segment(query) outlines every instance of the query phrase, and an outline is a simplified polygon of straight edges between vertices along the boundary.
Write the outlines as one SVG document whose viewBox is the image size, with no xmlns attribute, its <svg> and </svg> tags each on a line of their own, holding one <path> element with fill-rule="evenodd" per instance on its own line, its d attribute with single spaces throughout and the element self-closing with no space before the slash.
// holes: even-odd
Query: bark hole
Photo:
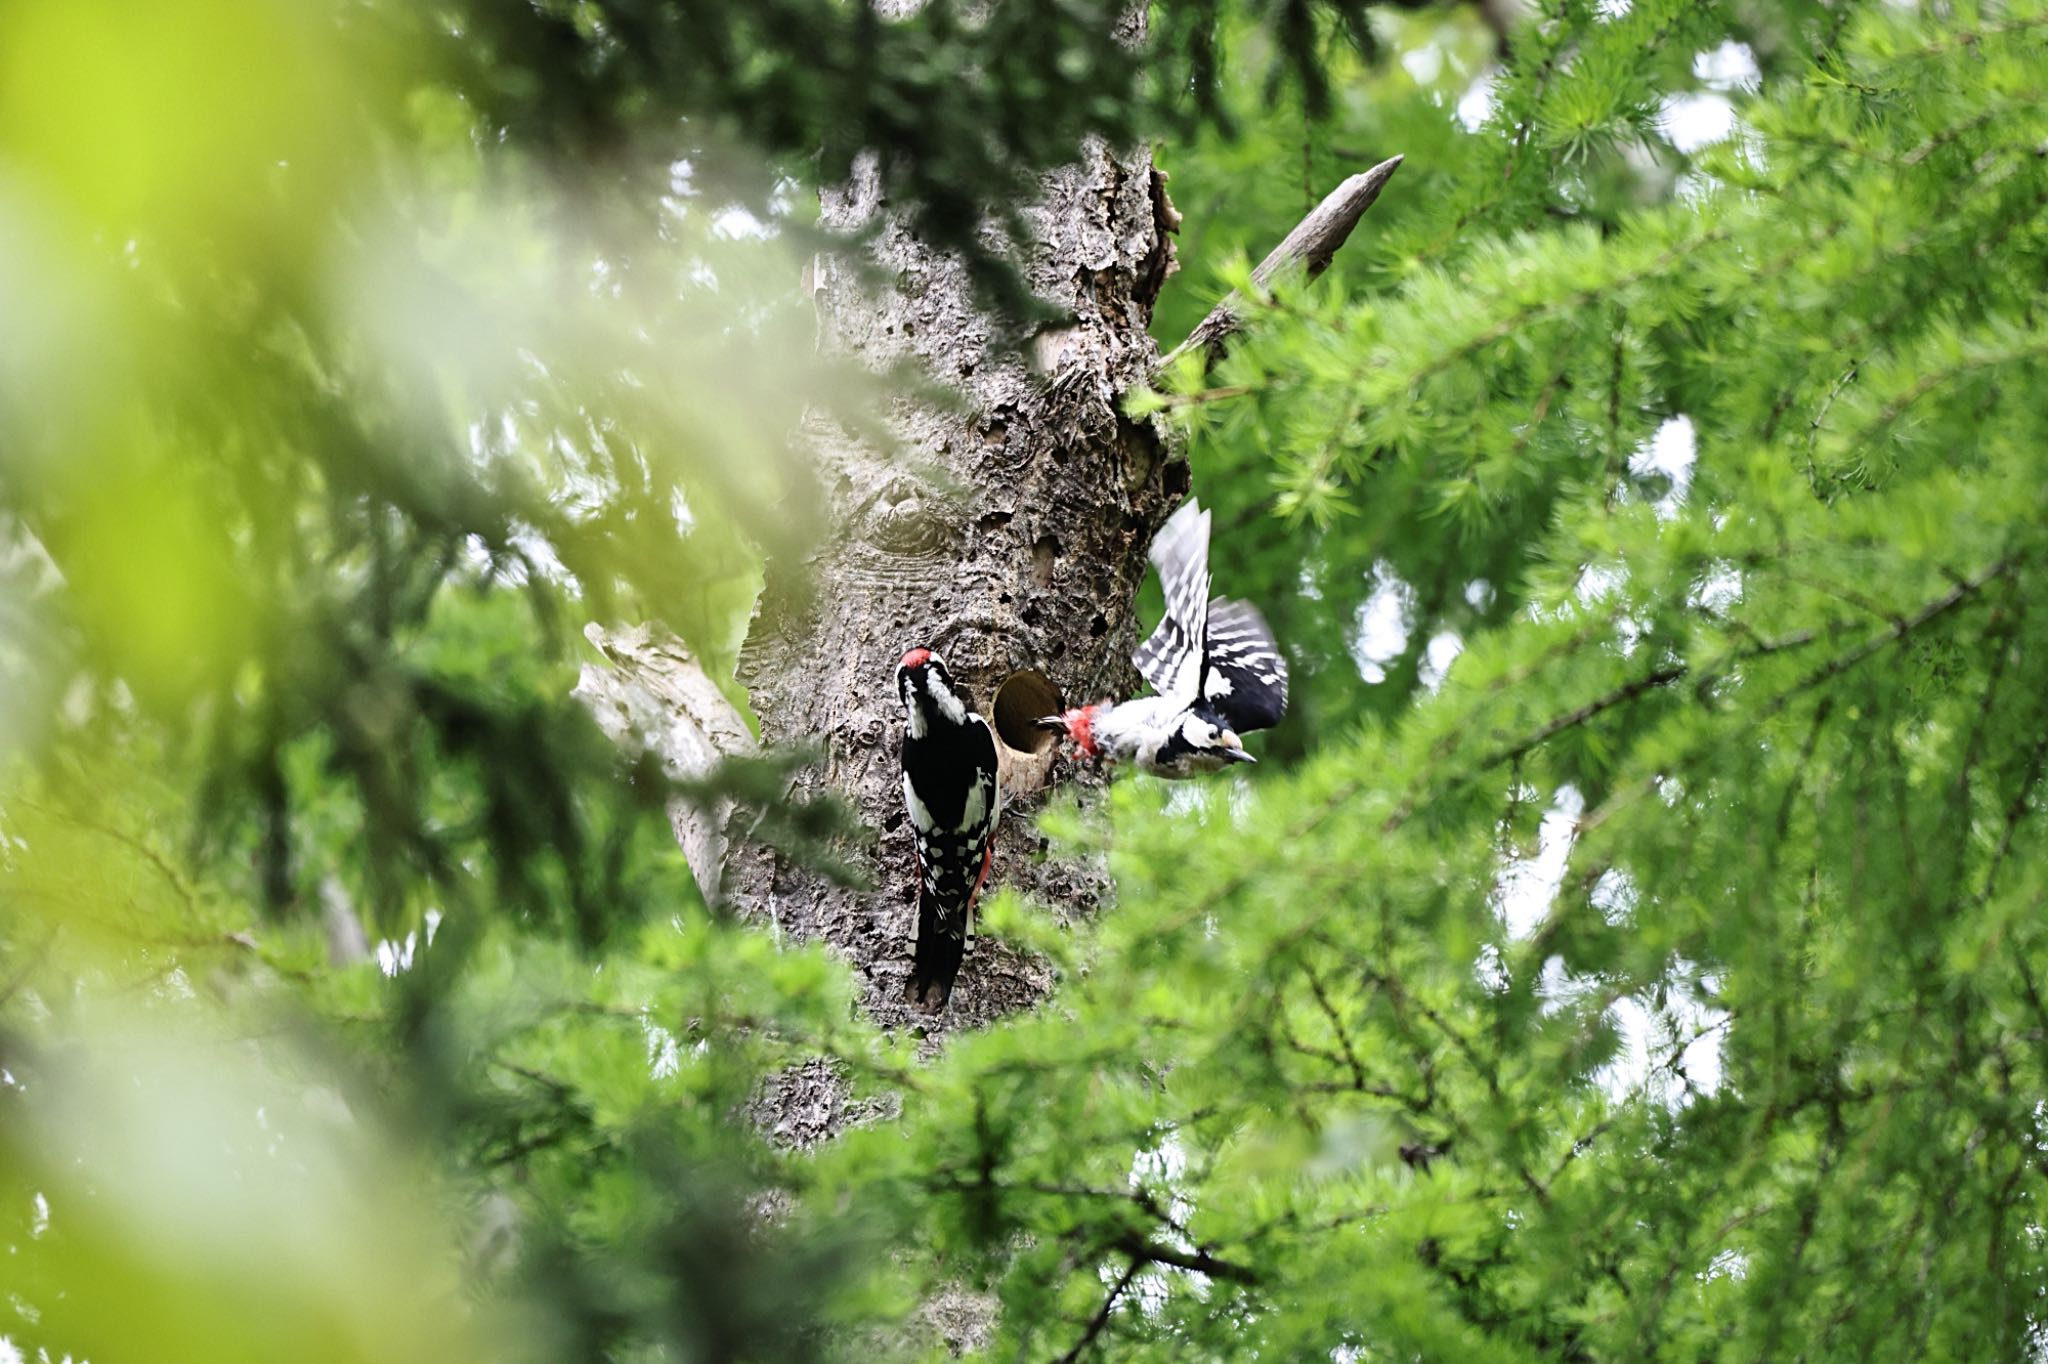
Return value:
<svg viewBox="0 0 2048 1364">
<path fill-rule="evenodd" d="M 1175 460 L 1167 465 L 1164 480 L 1164 490 L 1169 503 L 1176 504 L 1187 494 L 1191 487 L 1191 467 L 1186 460 Z"/>
<path fill-rule="evenodd" d="M 1060 541 L 1053 535 L 1043 535 L 1033 545 L 1033 569 L 1036 580 L 1040 586 L 1050 586 L 1054 577 L 1057 561 L 1061 552 Z"/>
<path fill-rule="evenodd" d="M 1036 791 L 1044 786 L 1056 751 L 1056 735 L 1038 725 L 1040 719 L 1059 714 L 1065 707 L 1061 692 L 1042 672 L 1025 668 L 1008 676 L 997 690 L 993 706 L 993 720 L 998 742 L 1001 776 L 1006 796 L 1017 796 Z"/>
</svg>

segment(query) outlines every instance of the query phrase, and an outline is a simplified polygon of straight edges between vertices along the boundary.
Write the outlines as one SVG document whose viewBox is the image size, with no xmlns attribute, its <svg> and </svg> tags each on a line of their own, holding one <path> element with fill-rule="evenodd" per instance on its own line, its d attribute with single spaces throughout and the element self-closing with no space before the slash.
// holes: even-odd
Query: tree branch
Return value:
<svg viewBox="0 0 2048 1364">
<path fill-rule="evenodd" d="M 1220 1259 L 1204 1251 L 1198 1250 L 1185 1252 L 1149 1241 L 1135 1234 L 1126 1234 L 1115 1243 L 1116 1248 L 1130 1255 L 1138 1262 L 1159 1264 L 1200 1273 L 1245 1284 L 1257 1283 L 1257 1275 L 1248 1267 Z"/>
<path fill-rule="evenodd" d="M 1102 1332 L 1115 1306 L 1141 1269 L 1144 1261 L 1134 1259 L 1112 1286 L 1094 1315 L 1087 1324 L 1081 1337 L 1074 1346 L 1059 1357 L 1055 1364 L 1075 1364 Z"/>
<path fill-rule="evenodd" d="M 1331 192 L 1253 271 L 1253 283 L 1262 288 L 1284 270 L 1300 264 L 1311 279 L 1322 273 L 1405 158 L 1398 154 L 1364 172 L 1351 176 Z M 1218 303 L 1181 344 L 1162 360 L 1160 369 L 1170 368 L 1184 353 L 1199 347 L 1208 350 L 1211 361 L 1220 356 L 1227 340 L 1245 325 L 1235 290 Z"/>
<path fill-rule="evenodd" d="M 585 665 L 574 694 L 586 702 L 604 733 L 629 750 L 651 749 L 674 780 L 704 777 L 722 758 L 754 752 L 757 746 L 743 718 L 681 641 L 645 625 L 609 631 L 593 623 L 584 633 L 613 666 Z M 706 904 L 722 905 L 725 826 L 733 805 L 728 800 L 707 811 L 680 800 L 671 803 L 669 815 Z"/>
</svg>

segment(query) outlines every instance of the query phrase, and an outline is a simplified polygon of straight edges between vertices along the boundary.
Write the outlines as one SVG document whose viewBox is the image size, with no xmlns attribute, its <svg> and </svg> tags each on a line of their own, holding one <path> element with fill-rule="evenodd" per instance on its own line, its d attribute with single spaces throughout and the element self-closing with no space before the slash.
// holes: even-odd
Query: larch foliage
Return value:
<svg viewBox="0 0 2048 1364">
<path fill-rule="evenodd" d="M 956 1046 L 906 1097 L 904 1125 L 853 1140 L 835 1168 L 848 1189 L 883 1189 L 944 1274 L 986 1274 L 1003 1297 L 1004 1351 L 1045 1358 L 1083 1343 L 1110 1359 L 2029 1359 L 2041 1341 L 2048 952 L 2040 784 L 2048 754 L 2048 619 L 2029 605 L 2048 584 L 2048 350 L 2038 309 L 2048 254 L 2048 12 L 2039 5 L 1849 6 L 1795 15 L 1772 72 L 1666 202 L 1590 223 L 1572 207 L 1581 179 L 1656 123 L 1666 65 L 1722 39 L 1731 9 L 1642 0 L 1620 13 L 1567 3 L 1527 30 L 1453 190 L 1376 238 L 1363 288 L 1281 287 L 1220 367 L 1191 360 L 1139 406 L 1172 409 L 1193 434 L 1197 477 L 1259 476 L 1249 498 L 1297 529 L 1368 544 L 1350 572 L 1411 583 L 1411 640 L 1464 610 L 1447 671 L 1394 722 L 1322 728 L 1294 771 L 1191 795 L 1125 784 L 1106 823 L 1070 816 L 1065 834 L 1111 858 L 1120 899 L 1095 942 L 1064 949 L 1074 982 L 1045 1016 Z"/>
<path fill-rule="evenodd" d="M 550 2 L 422 8 L 175 5 L 148 25 L 95 5 L 0 12 L 0 286 L 12 329 L 0 351 L 0 672 L 11 685 L 0 850 L 0 1358 L 803 1360 L 905 1358 L 1585 1361 L 2039 1359 L 2048 1336 L 2048 921 L 2041 789 L 2048 753 L 2048 526 L 2048 2 L 1541 0 L 1516 24 L 1489 7 L 1272 0 L 1163 6 L 1152 49 L 1130 47 L 1124 3 L 931 4 Z M 708 910 L 668 836 L 667 800 L 742 801 L 756 837 L 825 862 L 853 836 L 831 803 L 789 808 L 787 753 L 728 763 L 694 787 L 620 760 L 570 698 L 580 619 L 641 609 L 727 678 L 767 554 L 800 555 L 819 518 L 788 431 L 805 407 L 867 422 L 866 378 L 810 358 L 796 271 L 817 234 L 791 206 L 867 148 L 923 233 L 969 257 L 989 299 L 1013 296 L 1002 201 L 1088 136 L 1151 132 L 1183 218 L 1180 276 L 1154 318 L 1167 349 L 1232 286 L 1247 325 L 1222 359 L 1192 354 L 1126 403 L 1179 424 L 1215 531 L 1217 587 L 1258 603 L 1289 654 L 1293 709 L 1248 773 L 1175 786 L 1129 777 L 1038 816 L 1054 856 L 1098 859 L 1115 899 L 1083 927 L 998 892 L 984 927 L 1044 957 L 1058 983 L 1039 1010 L 932 1046 L 874 1027 L 843 962 Z M 1325 277 L 1252 288 L 1248 267 L 1336 179 L 1400 152 L 1402 171 Z M 793 1068 L 834 1067 L 860 1125 L 818 1149 L 751 1120 Z M 1706 104 L 1728 123 L 1706 146 L 1677 123 Z"/>
</svg>

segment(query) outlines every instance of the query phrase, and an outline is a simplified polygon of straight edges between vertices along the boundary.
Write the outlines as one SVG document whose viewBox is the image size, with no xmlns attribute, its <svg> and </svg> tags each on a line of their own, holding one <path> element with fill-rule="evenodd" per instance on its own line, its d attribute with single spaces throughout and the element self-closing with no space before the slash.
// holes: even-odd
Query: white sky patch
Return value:
<svg viewBox="0 0 2048 1364">
<path fill-rule="evenodd" d="M 1383 561 L 1375 564 L 1372 571 L 1373 591 L 1359 609 L 1354 624 L 1354 637 L 1350 653 L 1364 680 L 1374 686 L 1385 681 L 1387 664 L 1400 656 L 1406 648 L 1416 612 L 1417 603 L 1415 590 L 1396 575 L 1390 565 Z"/>
<path fill-rule="evenodd" d="M 1543 817 L 1539 827 L 1537 852 L 1532 857 L 1508 859 L 1495 885 L 1493 905 L 1512 941 L 1526 938 L 1546 916 L 1563 881 L 1579 818 L 1586 808 L 1583 795 L 1572 785 L 1558 787 L 1552 806 Z"/>
<path fill-rule="evenodd" d="M 25 1356 L 9 1337 L 0 1336 L 0 1364 L 26 1364 Z"/>
<path fill-rule="evenodd" d="M 1593 606 L 1617 593 L 1627 582 L 1627 570 L 1620 565 L 1592 564 L 1583 568 L 1574 593 L 1581 606 Z"/>
<path fill-rule="evenodd" d="M 390 978 L 404 971 L 410 969 L 414 961 L 417 940 L 415 934 L 408 934 L 401 942 L 388 939 L 378 941 L 375 950 L 375 955 L 381 972 Z"/>
<path fill-rule="evenodd" d="M 1610 867 L 1599 876 L 1588 897 L 1609 926 L 1620 927 L 1628 921 L 1639 902 L 1639 894 L 1632 878 L 1625 871 Z"/>
<path fill-rule="evenodd" d="M 1657 121 L 1658 128 L 1679 152 L 1689 154 L 1726 139 L 1734 133 L 1737 123 L 1732 102 L 1724 95 L 1712 92 L 1691 92 L 1666 96 L 1662 101 Z"/>
<path fill-rule="evenodd" d="M 1420 85 L 1428 85 L 1436 81 L 1444 68 L 1444 52 L 1440 45 L 1432 42 L 1409 51 L 1402 56 L 1401 63 L 1413 79 Z"/>
<path fill-rule="evenodd" d="M 649 1068 L 653 1079 L 664 1079 L 674 1076 L 680 1070 L 681 1054 L 679 1040 L 675 1034 L 648 1019 L 642 1018 L 642 1024 L 648 1047 Z"/>
<path fill-rule="evenodd" d="M 1725 92 L 1753 92 L 1760 86 L 1760 69 L 1753 49 L 1746 42 L 1727 40 L 1714 49 L 1699 52 L 1694 56 L 1693 71 L 1694 77 L 1710 89 Z"/>
<path fill-rule="evenodd" d="M 1688 204 L 1698 204 L 1722 188 L 1724 182 L 1697 169 L 1688 169 L 1679 176 L 1672 191 L 1678 201 Z"/>
<path fill-rule="evenodd" d="M 1194 1209 L 1181 1184 L 1186 1170 L 1186 1153 L 1176 1133 L 1168 1130 L 1156 1145 L 1135 1153 L 1128 1184 L 1133 1191 L 1148 1190 L 1166 1195 L 1168 1216 L 1176 1223 L 1185 1226 Z M 1126 1302 L 1134 1301 L 1147 1316 L 1156 1316 L 1177 1284 L 1189 1285 L 1199 1296 L 1206 1295 L 1210 1277 L 1198 1271 L 1155 1265 L 1133 1279 Z M 1177 1250 L 1192 1253 L 1195 1248 L 1179 1231 L 1167 1227 L 1161 1230 L 1161 1241 Z M 1098 1272 L 1106 1286 L 1113 1285 L 1123 1272 L 1105 1263 Z"/>
<path fill-rule="evenodd" d="M 773 224 L 764 222 L 743 205 L 729 204 L 717 211 L 712 217 L 711 230 L 714 237 L 731 240 L 747 238 L 766 239 L 775 236 L 778 230 Z"/>
<path fill-rule="evenodd" d="M 1626 16 L 1633 9 L 1633 0 L 1599 0 L 1594 9 L 1596 14 L 1602 20 L 1611 21 Z"/>
<path fill-rule="evenodd" d="M 32 1238 L 39 1238 L 47 1232 L 50 1222 L 50 1210 L 48 1201 L 45 1195 L 40 1192 L 33 1195 L 33 1213 L 30 1231 Z"/>
<path fill-rule="evenodd" d="M 1743 593 L 1743 579 L 1740 569 L 1722 561 L 1699 579 L 1688 594 L 1688 606 L 1718 615 L 1724 615 L 1741 600 Z"/>
<path fill-rule="evenodd" d="M 1476 78 L 1459 99 L 1455 107 L 1455 115 L 1467 133 L 1476 133 L 1483 127 L 1491 115 L 1495 106 L 1495 88 L 1498 78 L 1497 70 L 1488 70 Z"/>
<path fill-rule="evenodd" d="M 1486 579 L 1480 578 L 1473 580 L 1467 584 L 1463 594 L 1466 603 L 1476 610 L 1484 611 L 1490 607 L 1495 599 L 1496 593 L 1492 584 Z"/>
<path fill-rule="evenodd" d="M 1440 690 L 1451 666 L 1464 648 L 1462 637 L 1455 632 L 1445 631 L 1435 635 L 1429 640 L 1419 672 L 1419 679 L 1426 690 L 1433 694 Z"/>
<path fill-rule="evenodd" d="M 1544 961 L 1539 977 L 1536 993 L 1541 1001 L 1540 1010 L 1545 1016 L 1557 1014 L 1586 997 L 1598 988 L 1598 981 L 1592 978 L 1574 975 L 1567 967 L 1562 955 L 1552 955 Z"/>
<path fill-rule="evenodd" d="M 1692 971 L 1689 962 L 1675 961 L 1663 987 L 1666 1002 L 1662 1010 L 1653 1007 L 1654 990 L 1623 998 L 1611 1010 L 1623 1048 L 1594 1078 L 1616 1100 L 1639 1093 L 1676 1110 L 1699 1096 L 1712 1096 L 1723 1080 L 1722 1043 L 1730 1016 L 1702 1000 L 1687 983 Z"/>
<path fill-rule="evenodd" d="M 1512 982 L 1506 968 L 1498 944 L 1484 943 L 1474 963 L 1474 976 L 1484 988 L 1493 993 L 1505 993 Z"/>
<path fill-rule="evenodd" d="M 1748 1257 L 1742 1252 L 1731 1248 L 1719 1251 L 1713 1258 L 1706 1269 L 1698 1273 L 1696 1277 L 1702 1282 L 1720 1278 L 1727 1278 L 1738 1281 L 1747 1279 L 1749 1263 Z"/>
<path fill-rule="evenodd" d="M 1628 470 L 1638 478 L 1659 474 L 1670 481 L 1670 489 L 1654 504 L 1659 520 L 1669 520 L 1677 514 L 1689 491 L 1697 458 L 1696 428 L 1688 415 L 1679 414 L 1665 420 L 1647 442 L 1631 456 Z"/>
<path fill-rule="evenodd" d="M 537 531 L 522 527 L 512 532 L 511 541 L 522 553 L 533 568 L 538 570 L 544 579 L 564 589 L 572 595 L 580 595 L 576 580 L 560 559 L 551 543 Z"/>
</svg>

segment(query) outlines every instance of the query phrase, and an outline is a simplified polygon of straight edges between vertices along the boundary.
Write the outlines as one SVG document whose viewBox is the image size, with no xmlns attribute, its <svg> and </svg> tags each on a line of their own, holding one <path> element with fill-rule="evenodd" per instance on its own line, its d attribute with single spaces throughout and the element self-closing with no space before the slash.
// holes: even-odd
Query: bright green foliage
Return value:
<svg viewBox="0 0 2048 1364">
<path fill-rule="evenodd" d="M 766 163 L 826 140 L 831 90 L 898 100 L 1007 51 L 946 14 L 889 37 L 892 81 L 853 82 L 825 44 L 816 88 L 792 58 L 795 4 L 726 16 L 751 62 L 661 85 L 706 6 L 478 8 L 461 62 L 431 72 L 394 58 L 365 8 L 337 47 L 278 5 L 252 29 L 188 2 L 150 31 L 176 70 L 246 78 L 246 112 L 188 100 L 159 139 L 161 81 L 105 7 L 0 8 L 0 291 L 10 315 L 0 366 L 1 495 L 37 545 L 8 561 L 12 744 L 37 760 L 6 790 L 0 888 L 0 1335 L 33 1358 L 868 1359 L 940 1353 L 924 1304 L 987 1292 L 996 1358 L 1459 1360 L 2032 1359 L 2042 1330 L 2048 936 L 2039 788 L 2048 756 L 2048 477 L 2040 282 L 2048 276 L 2048 5 L 1563 4 L 1517 32 L 1486 117 L 1456 122 L 1492 39 L 1464 9 L 1371 16 L 1382 57 L 1281 3 L 1166 26 L 1175 59 L 1212 60 L 1229 133 L 1184 131 L 1160 152 L 1191 230 L 1160 332 L 1170 342 L 1339 174 L 1400 150 L 1410 159 L 1325 281 L 1285 281 L 1220 366 L 1166 375 L 1155 398 L 1190 429 L 1198 493 L 1219 507 L 1218 584 L 1265 606 L 1295 661 L 1298 706 L 1249 777 L 1172 787 L 1124 779 L 1101 807 L 1048 813 L 1059 854 L 1107 857 L 1118 903 L 1083 933 L 1000 897 L 989 922 L 1062 969 L 1046 1008 L 923 1057 L 862 1023 L 841 967 L 703 914 L 658 813 L 668 787 L 620 765 L 564 698 L 580 620 L 658 607 L 712 660 L 730 659 L 761 551 L 803 538 L 781 432 L 836 376 L 789 370 L 781 239 L 723 241 L 686 189 L 770 207 L 767 180 L 672 186 L 675 117 L 702 116 L 701 166 Z M 871 1121 L 813 1154 L 764 1143 L 745 1119 L 767 1076 L 823 1057 Z M 1683 153 L 1665 112 L 1739 41 L 1758 67 L 1732 140 Z M 945 179 L 976 131 L 934 120 L 896 169 L 905 194 Z M 992 158 L 1013 179 L 1138 107 L 1122 99 Z M 1269 76 L 1318 54 L 1329 110 L 1306 121 Z M 323 903 L 369 921 L 386 970 L 329 947 Z M 987 89 L 1063 98 L 1015 33 L 1017 67 Z M 568 148 L 602 194 L 553 194 L 547 154 Z M 769 809 L 793 849 L 815 853 L 827 816 Z M 729 774 L 771 808 L 771 768 Z"/>
<path fill-rule="evenodd" d="M 1725 15 L 1640 1 L 1619 20 L 1572 12 L 1531 36 L 1455 189 L 1376 238 L 1383 287 L 1287 289 L 1220 368 L 1179 374 L 1198 470 L 1256 471 L 1293 532 L 1327 526 L 1320 569 L 1413 583 L 1412 631 L 1461 630 L 1464 652 L 1397 725 L 1344 726 L 1325 704 L 1294 773 L 1192 794 L 1122 785 L 1106 828 L 1074 820 L 1074 836 L 1111 856 L 1121 899 L 1055 1010 L 953 1049 L 908 1104 L 910 1125 L 848 1142 L 839 1176 L 854 1190 L 891 1171 L 898 1213 L 942 1254 L 940 1274 L 993 1277 L 1006 1297 L 1005 1337 L 1023 1357 L 1050 1357 L 1097 1329 L 1101 1358 L 1493 1359 L 2031 1358 L 2048 1274 L 2040 1238 L 2048 944 L 2038 787 L 2048 755 L 2048 627 L 2029 603 L 2048 584 L 2039 284 L 2047 264 L 2047 8 L 1965 6 L 1941 21 L 1880 6 L 1787 37 L 1811 47 L 1742 105 L 1742 135 L 1702 157 L 1675 201 L 1586 226 L 1565 206 L 1654 105 L 1656 64 L 1617 65 L 1612 50 L 1717 45 Z M 1683 487 L 1648 468 L 1653 436 L 1682 416 L 1698 439 Z"/>
</svg>

